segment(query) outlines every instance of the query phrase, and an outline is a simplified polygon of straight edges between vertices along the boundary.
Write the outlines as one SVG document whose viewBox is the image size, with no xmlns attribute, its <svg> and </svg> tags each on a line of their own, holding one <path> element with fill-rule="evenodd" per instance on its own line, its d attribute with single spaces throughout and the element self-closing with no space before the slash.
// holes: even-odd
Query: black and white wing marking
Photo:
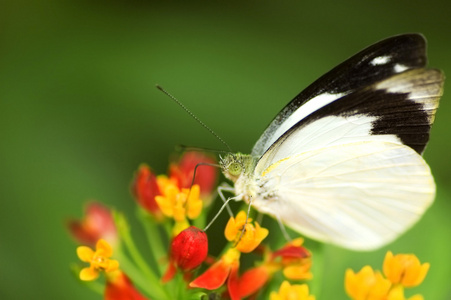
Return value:
<svg viewBox="0 0 451 300">
<path fill-rule="evenodd" d="M 426 54 L 426 42 L 422 35 L 416 34 L 406 34 L 383 40 L 363 50 L 342 63 L 321 77 L 299 94 L 277 115 L 264 132 L 253 148 L 252 155 L 259 157 L 281 136 L 293 126 L 308 115 L 322 107 L 340 98 L 364 87 L 408 70 L 425 67 L 427 61 Z"/>
<path fill-rule="evenodd" d="M 367 49 L 338 67 L 339 74 L 355 75 L 341 71 L 354 68 L 346 63 L 358 63 L 356 57 L 366 59 L 365 66 L 373 65 L 386 71 L 362 77 L 367 82 L 350 84 L 351 92 L 332 88 L 337 83 L 323 82 L 330 87 L 326 91 L 303 102 L 303 106 L 294 109 L 284 108 L 291 114 L 284 119 L 281 112 L 267 129 L 265 134 L 256 146 L 258 151 L 264 151 L 255 168 L 254 175 L 258 183 L 259 190 L 253 202 L 254 207 L 263 212 L 275 215 L 292 228 L 312 238 L 355 250 L 370 250 L 388 243 L 412 226 L 432 203 L 435 195 L 435 184 L 429 168 L 421 156 L 429 137 L 429 132 L 442 92 L 444 77 L 442 71 L 425 68 L 424 39 L 419 35 L 405 35 L 383 41 Z M 391 54 L 394 48 L 408 55 L 409 59 Z M 377 45 L 382 45 L 391 51 L 377 51 Z M 282 133 L 276 126 L 277 117 L 281 120 Z M 302 92 L 290 105 L 303 97 L 309 93 Z M 330 72 L 318 81 L 330 80 Z M 323 101 L 328 97 L 337 97 L 332 100 Z M 363 69 L 357 74 L 368 74 Z M 411 55 L 416 49 L 417 56 Z"/>
</svg>

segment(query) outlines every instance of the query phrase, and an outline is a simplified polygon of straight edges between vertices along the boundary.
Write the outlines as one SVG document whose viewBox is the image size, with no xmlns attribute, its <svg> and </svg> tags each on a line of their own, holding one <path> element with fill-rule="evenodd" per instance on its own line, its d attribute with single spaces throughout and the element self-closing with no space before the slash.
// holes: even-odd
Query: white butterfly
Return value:
<svg viewBox="0 0 451 300">
<path fill-rule="evenodd" d="M 227 154 L 220 162 L 224 175 L 235 183 L 234 188 L 237 197 L 251 203 L 257 210 L 274 216 L 293 229 L 313 239 L 355 250 L 371 250 L 391 242 L 415 223 L 432 203 L 435 195 L 435 184 L 429 167 L 421 156 L 429 137 L 429 133 L 442 91 L 444 76 L 440 70 L 426 68 L 426 41 L 420 34 L 405 34 L 381 41 L 363 50 L 324 75 L 293 99 L 273 120 L 256 143 L 250 155 L 238 154 Z"/>
</svg>

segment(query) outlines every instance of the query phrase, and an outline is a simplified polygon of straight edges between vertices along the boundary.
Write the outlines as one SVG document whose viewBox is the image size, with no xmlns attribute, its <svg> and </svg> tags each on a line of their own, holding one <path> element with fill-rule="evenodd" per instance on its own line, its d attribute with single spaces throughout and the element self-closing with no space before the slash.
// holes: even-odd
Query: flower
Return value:
<svg viewBox="0 0 451 300">
<path fill-rule="evenodd" d="M 135 175 L 135 178 L 132 185 L 132 193 L 139 204 L 143 208 L 152 215 L 159 221 L 162 221 L 163 216 L 157 203 L 155 199 L 156 196 L 161 194 L 155 175 L 147 165 L 142 164 L 139 168 Z"/>
<path fill-rule="evenodd" d="M 383 300 L 406 300 L 405 296 L 404 295 L 404 287 L 401 285 L 394 285 L 396 286 L 392 287 L 388 294 L 386 298 L 383 298 Z M 408 298 L 407 300 L 424 300 L 423 296 L 418 294 Z"/>
<path fill-rule="evenodd" d="M 82 269 L 80 273 L 80 279 L 86 281 L 95 280 L 99 275 L 100 271 L 111 272 L 117 270 L 119 267 L 119 262 L 108 258 L 112 256 L 112 247 L 105 240 L 101 239 L 96 243 L 96 251 L 94 251 L 90 248 L 86 246 L 81 246 L 77 248 L 77 254 L 80 260 L 90 263 L 90 266 Z"/>
<path fill-rule="evenodd" d="M 176 224 L 173 231 L 174 236 L 181 232 L 183 230 L 189 227 L 189 224 L 186 218 L 193 219 L 198 217 L 201 212 L 203 204 L 201 199 L 199 199 L 200 190 L 198 185 L 193 185 L 191 189 L 184 189 L 180 190 L 173 179 L 170 179 L 164 176 L 158 176 L 157 182 L 163 194 L 155 197 L 155 199 L 159 206 L 162 212 L 165 216 L 174 218 Z"/>
<path fill-rule="evenodd" d="M 290 242 L 282 248 L 272 254 L 272 260 L 275 261 L 279 256 L 281 259 L 280 263 L 283 268 L 283 273 L 286 278 L 293 280 L 298 280 L 311 279 L 313 276 L 310 271 L 312 264 L 311 255 L 309 251 L 302 246 L 304 240 L 301 237 Z"/>
<path fill-rule="evenodd" d="M 169 267 L 166 273 L 163 277 L 163 282 L 167 282 L 174 277 L 175 273 L 177 267 L 183 272 L 188 272 L 196 268 L 206 259 L 208 252 L 208 240 L 205 232 L 193 226 L 191 226 L 180 233 L 174 238 L 171 244 Z"/>
<path fill-rule="evenodd" d="M 231 272 L 234 273 L 238 271 L 239 265 L 240 252 L 235 248 L 230 248 L 218 261 L 211 266 L 202 274 L 189 284 L 190 287 L 196 287 L 203 288 L 208 290 L 212 290 L 216 289 L 220 287 L 224 284 L 228 277 Z"/>
<path fill-rule="evenodd" d="M 270 296 L 270 300 L 295 300 L 293 299 L 302 300 L 314 300 L 315 296 L 309 295 L 309 289 L 307 285 L 305 284 L 297 285 L 299 284 L 293 285 L 291 285 L 288 281 L 284 281 L 281 285 L 278 293 L 276 292 L 271 292 Z"/>
<path fill-rule="evenodd" d="M 104 300 L 125 300 L 123 299 L 132 300 L 144 300 L 148 299 L 141 295 L 141 294 L 133 285 L 131 281 L 126 274 L 119 270 L 109 272 L 106 277 L 107 278 L 105 290 L 104 295 Z"/>
<path fill-rule="evenodd" d="M 68 223 L 68 227 L 73 236 L 79 243 L 94 246 L 99 239 L 103 239 L 107 241 L 112 245 L 116 245 L 118 242 L 118 238 L 117 231 L 110 209 L 100 203 L 92 202 L 85 207 L 85 214 L 82 220 L 70 220 Z"/>
<path fill-rule="evenodd" d="M 176 178 L 178 186 L 181 188 L 190 188 L 193 183 L 194 178 L 194 184 L 200 185 L 201 197 L 209 200 L 211 192 L 214 188 L 217 181 L 218 173 L 217 168 L 203 165 L 206 164 L 210 164 L 214 165 L 217 163 L 215 159 L 210 156 L 200 152 L 185 152 L 177 163 L 171 163 L 169 170 L 170 178 Z M 194 170 L 196 167 L 196 174 L 194 174 Z"/>
<path fill-rule="evenodd" d="M 385 257 L 383 265 L 383 271 L 385 275 L 392 283 L 397 284 L 399 283 L 406 287 L 413 287 L 419 285 L 424 279 L 429 269 L 430 265 L 429 263 L 421 264 L 419 260 L 415 255 L 411 254 L 399 254 L 394 256 L 392 252 L 388 251 Z"/>
<path fill-rule="evenodd" d="M 262 228 L 256 221 L 255 226 L 251 224 L 252 220 L 251 218 L 248 218 L 246 224 L 246 212 L 241 210 L 235 218 L 231 217 L 228 222 L 225 229 L 225 236 L 228 241 L 232 241 L 236 243 L 236 248 L 240 251 L 244 253 L 248 253 L 253 251 L 261 242 L 267 236 L 269 232 L 266 228 Z M 243 235 L 243 227 L 245 228 Z"/>
<path fill-rule="evenodd" d="M 369 266 L 364 266 L 357 274 L 350 269 L 346 270 L 345 279 L 345 287 L 346 291 L 351 298 L 355 300 L 382 300 L 387 295 L 391 285 L 390 281 L 384 278 L 380 272 L 376 272 Z"/>
</svg>

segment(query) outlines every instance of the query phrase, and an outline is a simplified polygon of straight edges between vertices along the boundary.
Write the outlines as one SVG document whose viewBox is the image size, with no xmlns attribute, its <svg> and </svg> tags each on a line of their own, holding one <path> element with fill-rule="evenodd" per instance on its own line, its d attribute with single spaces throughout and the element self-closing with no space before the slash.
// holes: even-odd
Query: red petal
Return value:
<svg viewBox="0 0 451 300">
<path fill-rule="evenodd" d="M 176 268 L 172 262 L 169 262 L 168 267 L 168 268 L 162 278 L 162 282 L 165 283 L 169 281 L 173 278 L 176 273 L 177 269 Z"/>
<path fill-rule="evenodd" d="M 134 181 L 132 185 L 132 192 L 139 204 L 150 213 L 159 215 L 160 209 L 158 205 L 155 200 L 155 196 L 159 195 L 161 194 L 159 188 L 157 184 L 156 177 L 147 165 L 141 165 L 136 173 Z"/>
<path fill-rule="evenodd" d="M 247 271 L 240 277 L 239 282 L 239 295 L 244 298 L 257 292 L 269 281 L 270 275 L 266 267 L 260 266 Z"/>
<path fill-rule="evenodd" d="M 216 160 L 209 156 L 203 153 L 197 152 L 186 152 L 182 157 L 178 164 L 172 164 L 170 168 L 170 177 L 175 177 L 177 178 L 181 188 L 188 188 L 191 186 L 194 174 L 194 169 L 199 163 L 203 163 L 216 164 Z M 217 180 L 217 176 L 218 172 L 216 168 L 208 166 L 204 166 L 200 165 L 196 170 L 196 174 L 194 184 L 198 184 L 202 195 L 208 194 L 212 191 Z"/>
<path fill-rule="evenodd" d="M 285 258 L 305 258 L 310 256 L 310 255 L 309 251 L 305 248 L 301 246 L 296 246 L 288 245 L 273 253 L 272 256 L 273 260 L 276 257 L 281 256 Z"/>
<path fill-rule="evenodd" d="M 209 290 L 213 290 L 218 288 L 222 286 L 225 282 L 230 272 L 231 266 L 226 264 L 221 260 L 214 264 L 201 275 L 194 280 L 190 284 L 191 287 L 197 287 L 204 288 Z"/>
<path fill-rule="evenodd" d="M 238 276 L 238 266 L 240 266 L 236 263 L 234 263 L 231 268 L 230 273 L 227 284 L 229 295 L 232 300 L 239 300 L 241 299 L 239 290 L 240 280 Z"/>
<path fill-rule="evenodd" d="M 120 274 L 116 276 L 112 279 L 108 279 L 105 290 L 104 297 L 105 300 L 148 300 L 138 292 L 134 287 L 132 283 L 128 277 L 124 273 L 120 272 Z"/>
</svg>

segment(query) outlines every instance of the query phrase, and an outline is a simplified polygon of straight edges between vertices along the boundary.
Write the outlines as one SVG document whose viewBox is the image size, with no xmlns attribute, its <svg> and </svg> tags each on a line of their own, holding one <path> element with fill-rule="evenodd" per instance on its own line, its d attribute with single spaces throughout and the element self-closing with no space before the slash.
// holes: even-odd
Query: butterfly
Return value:
<svg viewBox="0 0 451 300">
<path fill-rule="evenodd" d="M 226 178 L 234 182 L 235 197 L 245 201 L 261 212 L 271 215 L 299 233 L 316 240 L 355 250 L 370 250 L 378 248 L 391 242 L 417 222 L 434 200 L 436 187 L 429 167 L 421 155 L 429 139 L 429 134 L 443 89 L 444 75 L 440 70 L 427 68 L 426 40 L 421 34 L 403 34 L 383 40 L 363 50 L 342 63 L 321 77 L 299 94 L 278 113 L 255 144 L 250 155 L 244 154 L 227 154 L 220 159 L 220 165 Z"/>
</svg>

